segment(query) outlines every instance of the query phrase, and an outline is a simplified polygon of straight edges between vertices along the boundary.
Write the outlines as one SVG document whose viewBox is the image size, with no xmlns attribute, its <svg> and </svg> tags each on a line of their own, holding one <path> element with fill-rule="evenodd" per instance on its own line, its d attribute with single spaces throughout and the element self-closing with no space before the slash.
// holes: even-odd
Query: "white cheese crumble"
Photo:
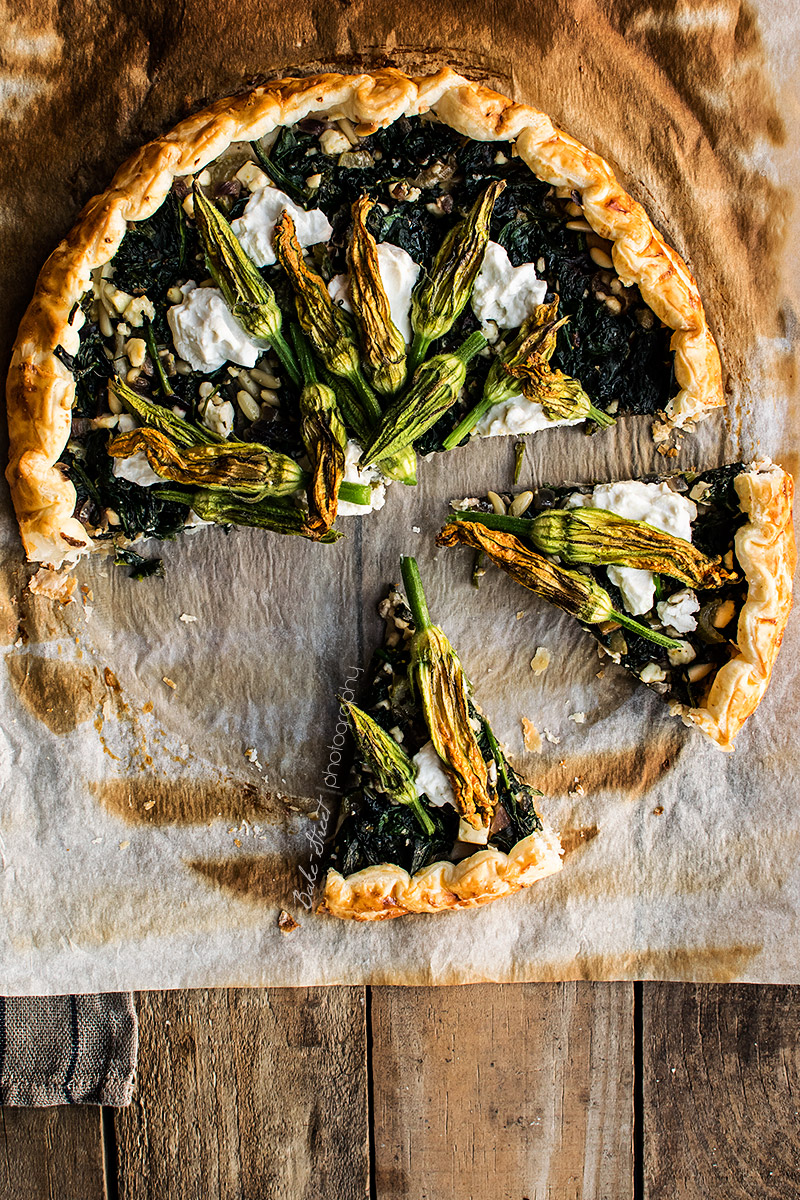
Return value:
<svg viewBox="0 0 800 1200">
<path fill-rule="evenodd" d="M 415 784 L 418 796 L 425 796 L 431 805 L 439 807 L 449 804 L 456 808 L 453 788 L 432 742 L 428 741 L 412 759 L 418 769 Z"/>
<path fill-rule="evenodd" d="M 235 319 L 226 304 L 222 294 L 217 288 L 198 288 L 193 283 L 184 285 L 184 301 L 168 309 L 167 316 L 177 354 L 196 371 L 213 371 L 229 361 L 251 368 L 263 353 L 265 344 L 253 341 Z"/>
<path fill-rule="evenodd" d="M 363 448 L 356 442 L 349 440 L 345 450 L 345 466 L 344 481 L 359 484 L 368 484 L 371 488 L 370 505 L 361 505 L 339 499 L 337 506 L 337 516 L 362 516 L 369 512 L 381 509 L 385 505 L 386 482 L 380 472 L 374 464 L 360 470 L 357 465 Z"/>
<path fill-rule="evenodd" d="M 389 302 L 391 319 L 408 345 L 412 339 L 410 318 L 411 296 L 419 275 L 420 267 L 406 251 L 388 242 L 378 243 L 377 252 L 379 272 Z M 341 305 L 347 312 L 352 312 L 350 293 L 350 278 L 348 274 L 333 276 L 327 288 L 333 300 Z"/>
<path fill-rule="evenodd" d="M 148 487 L 158 484 L 162 484 L 166 481 L 154 472 L 150 466 L 144 451 L 140 450 L 125 459 L 117 458 L 113 460 L 112 472 L 114 477 L 123 479 L 143 487 Z"/>
<path fill-rule="evenodd" d="M 258 266 L 273 265 L 276 261 L 273 243 L 273 236 L 276 222 L 284 211 L 288 211 L 295 225 L 297 237 L 301 247 L 308 247 L 328 240 L 332 234 L 332 227 L 322 210 L 315 208 L 307 211 L 295 205 L 287 195 L 273 186 L 267 186 L 252 192 L 242 216 L 232 222 L 231 226 L 243 249 Z"/>
<path fill-rule="evenodd" d="M 459 823 L 459 828 L 457 838 L 458 841 L 477 845 L 487 845 L 489 836 L 489 826 L 483 826 L 477 829 L 472 826 L 461 816 Z"/>
<path fill-rule="evenodd" d="M 480 321 L 485 335 L 494 333 L 489 324 L 493 322 L 502 329 L 515 329 L 544 301 L 547 290 L 547 282 L 539 279 L 534 264 L 525 263 L 516 268 L 512 265 L 506 251 L 500 244 L 489 241 L 483 262 L 476 279 L 471 299 L 473 311 Z"/>
<path fill-rule="evenodd" d="M 572 507 L 584 506 L 604 509 L 625 518 L 644 522 L 671 535 L 692 542 L 692 522 L 697 516 L 696 506 L 690 499 L 672 490 L 666 482 L 658 484 L 634 480 L 596 485 L 590 496 L 576 494 L 569 498 L 568 504 Z M 608 566 L 607 573 L 609 580 L 620 589 L 625 609 L 634 616 L 647 614 L 653 606 L 655 584 L 652 572 L 636 568 Z"/>
<path fill-rule="evenodd" d="M 554 427 L 580 424 L 585 418 L 548 420 L 540 403 L 529 400 L 520 393 L 511 397 L 507 400 L 490 408 L 476 424 L 473 436 L 480 437 L 490 437 L 527 434 Z"/>
<path fill-rule="evenodd" d="M 697 621 L 694 615 L 700 608 L 700 602 L 694 591 L 690 589 L 682 589 L 671 596 L 666 600 L 658 602 L 656 608 L 658 616 L 663 625 L 670 626 L 678 633 L 685 633 L 693 631 L 697 628 Z"/>
<path fill-rule="evenodd" d="M 233 405 L 230 401 L 219 402 L 217 396 L 207 399 L 202 414 L 202 423 L 211 431 L 223 437 L 227 438 L 232 431 L 235 417 L 235 411 Z"/>
</svg>

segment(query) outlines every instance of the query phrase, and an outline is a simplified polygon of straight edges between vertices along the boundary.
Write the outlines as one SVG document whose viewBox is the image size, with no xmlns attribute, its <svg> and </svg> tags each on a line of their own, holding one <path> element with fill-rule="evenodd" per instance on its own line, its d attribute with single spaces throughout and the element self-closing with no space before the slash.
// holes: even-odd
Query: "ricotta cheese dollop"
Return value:
<svg viewBox="0 0 800 1200">
<path fill-rule="evenodd" d="M 265 344 L 253 341 L 235 319 L 226 304 L 222 294 L 217 288 L 200 288 L 188 284 L 182 289 L 185 297 L 182 302 L 169 308 L 167 316 L 177 354 L 196 371 L 209 371 L 217 369 L 229 361 L 250 368 L 264 352 Z"/>
<path fill-rule="evenodd" d="M 432 742 L 428 741 L 412 759 L 418 768 L 418 772 L 415 784 L 418 795 L 427 797 L 428 802 L 435 807 L 442 807 L 448 804 L 456 808 L 453 788 Z"/>
<path fill-rule="evenodd" d="M 154 472 L 150 466 L 144 451 L 140 450 L 125 459 L 115 458 L 112 467 L 114 477 L 123 479 L 143 487 L 148 487 L 158 484 L 164 484 L 165 480 Z"/>
<path fill-rule="evenodd" d="M 581 424 L 584 418 L 548 420 L 540 403 L 529 400 L 520 393 L 489 409 L 476 424 L 473 436 L 488 437 L 526 434 L 557 426 Z"/>
<path fill-rule="evenodd" d="M 287 195 L 272 185 L 253 191 L 242 215 L 231 223 L 231 227 L 245 251 L 258 267 L 272 265 L 277 261 L 272 243 L 275 225 L 282 212 L 288 211 L 294 222 L 299 243 L 304 248 L 329 240 L 333 230 L 323 211 L 317 208 L 306 210 L 295 205 Z"/>
<path fill-rule="evenodd" d="M 504 330 L 517 328 L 544 300 L 547 290 L 547 283 L 537 277 L 535 266 L 529 262 L 514 268 L 506 251 L 500 244 L 490 241 L 487 246 L 483 263 L 476 279 L 471 299 L 472 308 L 476 316 L 481 322 L 483 332 L 491 338 L 495 331 L 490 322 Z"/>
<path fill-rule="evenodd" d="M 672 490 L 668 483 L 647 483 L 635 480 L 596 485 L 590 496 L 574 495 L 569 502 L 573 507 L 581 505 L 604 509 L 626 518 L 645 522 L 664 532 L 691 542 L 692 538 L 692 521 L 697 517 L 696 505 L 685 496 Z M 609 580 L 620 589 L 625 608 L 631 615 L 638 616 L 649 612 L 653 606 L 655 584 L 652 572 L 636 568 L 608 566 L 607 573 Z"/>
<path fill-rule="evenodd" d="M 371 500 L 369 505 L 361 505 L 346 501 L 339 500 L 337 506 L 337 516 L 362 516 L 382 508 L 385 503 L 386 483 L 374 464 L 360 470 L 357 465 L 363 448 L 355 441 L 349 440 L 345 450 L 345 466 L 344 481 L 361 484 L 369 484 L 371 488 Z"/>
<path fill-rule="evenodd" d="M 377 254 L 380 276 L 389 301 L 391 318 L 407 345 L 412 339 L 410 317 L 411 297 L 420 272 L 420 265 L 403 249 L 387 242 L 377 244 Z M 347 312 L 352 312 L 349 286 L 350 278 L 348 274 L 333 276 L 327 288 L 333 300 L 341 305 Z"/>
</svg>

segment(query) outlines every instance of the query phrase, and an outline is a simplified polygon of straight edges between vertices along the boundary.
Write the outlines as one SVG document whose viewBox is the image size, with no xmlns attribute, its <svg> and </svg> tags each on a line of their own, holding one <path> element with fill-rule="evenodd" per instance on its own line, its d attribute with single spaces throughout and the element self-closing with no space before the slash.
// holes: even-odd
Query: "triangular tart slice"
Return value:
<svg viewBox="0 0 800 1200">
<path fill-rule="evenodd" d="M 408 599 L 392 588 L 379 609 L 386 622 L 386 639 L 371 661 L 368 687 L 359 707 L 343 699 L 342 706 L 355 735 L 356 752 L 332 845 L 321 911 L 344 919 L 375 920 L 411 913 L 432 913 L 480 905 L 526 888 L 561 869 L 561 848 L 557 836 L 547 828 L 537 810 L 539 792 L 519 777 L 499 747 L 488 720 L 473 700 L 460 663 L 445 634 L 431 623 L 414 559 L 404 559 L 403 574 Z"/>
<path fill-rule="evenodd" d="M 585 486 L 560 485 L 512 494 L 491 492 L 484 500 L 472 498 L 457 503 L 437 542 L 446 546 L 467 545 L 480 553 L 482 563 L 494 562 L 518 582 L 578 618 L 607 655 L 664 697 L 672 712 L 703 731 L 723 750 L 732 751 L 735 738 L 766 692 L 789 615 L 796 556 L 792 517 L 793 481 L 787 472 L 767 459 L 747 465 L 740 463 L 706 471 Z"/>
</svg>

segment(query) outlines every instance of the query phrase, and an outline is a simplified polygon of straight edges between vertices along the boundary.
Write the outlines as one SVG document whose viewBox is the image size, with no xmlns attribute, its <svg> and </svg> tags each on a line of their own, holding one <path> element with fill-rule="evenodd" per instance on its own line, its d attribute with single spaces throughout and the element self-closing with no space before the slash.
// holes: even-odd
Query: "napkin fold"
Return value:
<svg viewBox="0 0 800 1200">
<path fill-rule="evenodd" d="M 44 997 L 0 997 L 0 1104 L 44 1107 L 67 1104 L 95 1104 L 118 1107 L 130 1104 L 137 1056 L 138 1027 L 132 993 L 103 993 Z"/>
</svg>

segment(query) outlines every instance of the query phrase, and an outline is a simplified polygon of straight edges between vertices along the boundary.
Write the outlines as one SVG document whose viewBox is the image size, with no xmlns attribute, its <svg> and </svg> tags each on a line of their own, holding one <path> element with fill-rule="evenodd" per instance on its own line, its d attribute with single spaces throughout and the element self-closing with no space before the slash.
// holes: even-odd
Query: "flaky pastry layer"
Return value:
<svg viewBox="0 0 800 1200">
<path fill-rule="evenodd" d="M 793 482 L 789 474 L 767 459 L 753 464 L 735 479 L 734 484 L 742 510 L 750 519 L 735 534 L 736 555 L 748 581 L 748 594 L 739 616 L 737 632 L 738 653 L 715 673 L 701 708 L 680 708 L 685 722 L 700 727 L 722 750 L 733 751 L 735 738 L 764 695 L 782 640 L 792 603 L 793 578 L 797 561 L 792 512 Z"/>
<path fill-rule="evenodd" d="M 474 907 L 517 892 L 560 870 L 563 851 L 556 835 L 546 828 L 519 841 L 506 853 L 490 847 L 456 863 L 445 861 L 433 863 L 412 876 L 400 867 L 388 864 L 371 866 L 345 877 L 335 870 L 329 870 L 319 911 L 341 918 L 352 918 L 360 921 L 377 920 L 412 913 L 436 913 L 446 910 Z"/>
<path fill-rule="evenodd" d="M 697 286 L 683 261 L 660 237 L 641 206 L 624 192 L 609 165 L 602 158 L 556 128 L 545 114 L 494 92 L 447 69 L 415 79 L 391 68 L 351 76 L 334 74 L 280 80 L 211 105 L 142 148 L 120 168 L 107 191 L 89 201 L 72 231 L 45 263 L 15 342 L 7 385 L 10 455 L 7 473 L 27 558 L 54 566 L 73 563 L 96 546 L 82 524 L 74 517 L 76 490 L 56 464 L 69 438 L 74 378 L 53 352 L 60 344 L 69 354 L 78 350 L 79 334 L 69 323 L 70 313 L 91 285 L 91 272 L 112 260 L 130 223 L 147 219 L 161 206 L 175 178 L 197 173 L 224 152 L 233 141 L 260 139 L 279 125 L 291 125 L 312 113 L 334 119 L 348 117 L 364 135 L 400 118 L 432 111 L 455 130 L 478 141 L 515 140 L 520 156 L 535 174 L 550 184 L 580 192 L 588 224 L 613 243 L 613 262 L 624 284 L 637 283 L 646 302 L 674 333 L 675 373 L 681 389 L 667 407 L 667 426 L 678 428 L 699 420 L 724 402 L 718 352 L 708 328 Z"/>
</svg>

